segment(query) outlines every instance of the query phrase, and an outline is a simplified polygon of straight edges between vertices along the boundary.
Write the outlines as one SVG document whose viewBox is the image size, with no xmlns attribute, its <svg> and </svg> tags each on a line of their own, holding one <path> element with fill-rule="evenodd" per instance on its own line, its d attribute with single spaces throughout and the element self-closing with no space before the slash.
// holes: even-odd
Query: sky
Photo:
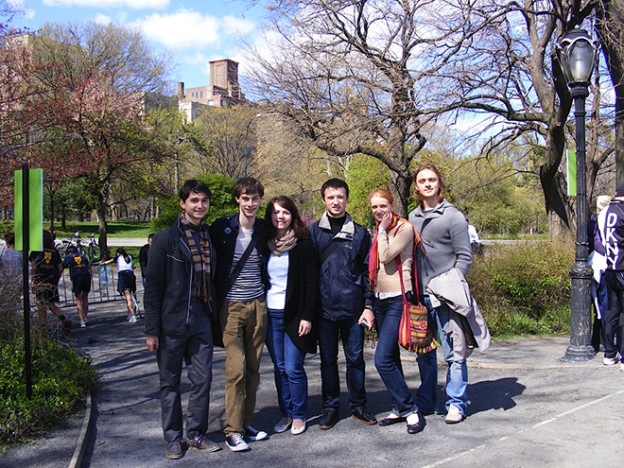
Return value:
<svg viewBox="0 0 624 468">
<path fill-rule="evenodd" d="M 173 82 L 183 81 L 187 88 L 209 84 L 209 61 L 227 58 L 239 62 L 239 75 L 245 75 L 245 64 L 242 53 L 244 40 L 252 44 L 261 33 L 264 11 L 258 6 L 251 6 L 252 2 L 244 0 L 6 0 L 23 12 L 13 20 L 13 26 L 26 28 L 36 32 L 45 22 L 60 23 L 91 21 L 107 24 L 111 22 L 139 30 L 155 52 L 170 51 L 176 62 L 171 78 Z"/>
</svg>

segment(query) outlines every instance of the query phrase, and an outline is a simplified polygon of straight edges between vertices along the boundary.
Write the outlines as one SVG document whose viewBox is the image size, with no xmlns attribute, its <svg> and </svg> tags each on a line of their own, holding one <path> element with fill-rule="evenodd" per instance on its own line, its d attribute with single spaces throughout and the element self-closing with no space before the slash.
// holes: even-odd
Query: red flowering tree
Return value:
<svg viewBox="0 0 624 468">
<path fill-rule="evenodd" d="M 107 233 L 107 220 L 111 182 L 128 165 L 150 158 L 158 158 L 162 153 L 158 141 L 151 137 L 150 130 L 144 123 L 144 95 L 162 89 L 161 75 L 166 71 L 163 59 L 154 57 L 147 48 L 141 36 L 118 26 L 89 24 L 80 26 L 46 25 L 37 36 L 29 36 L 21 53 L 25 68 L 8 80 L 20 84 L 13 87 L 23 90 L 12 108 L 10 119 L 13 139 L 5 138 L 15 148 L 18 141 L 22 141 L 21 151 L 7 151 L 7 159 L 13 167 L 27 160 L 32 167 L 42 167 L 50 187 L 72 178 L 81 177 L 86 179 L 89 192 L 97 202 L 95 208 L 98 214 L 101 255 L 106 255 Z"/>
</svg>

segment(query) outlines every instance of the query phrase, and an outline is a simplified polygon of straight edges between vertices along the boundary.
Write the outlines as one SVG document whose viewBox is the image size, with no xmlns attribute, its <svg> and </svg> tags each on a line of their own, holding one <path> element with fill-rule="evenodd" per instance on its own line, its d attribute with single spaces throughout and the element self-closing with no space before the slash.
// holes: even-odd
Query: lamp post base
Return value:
<svg viewBox="0 0 624 468">
<path fill-rule="evenodd" d="M 595 355 L 595 352 L 592 346 L 580 346 L 571 344 L 568 347 L 563 357 L 559 358 L 560 361 L 567 362 L 583 362 L 588 361 L 593 359 Z"/>
</svg>

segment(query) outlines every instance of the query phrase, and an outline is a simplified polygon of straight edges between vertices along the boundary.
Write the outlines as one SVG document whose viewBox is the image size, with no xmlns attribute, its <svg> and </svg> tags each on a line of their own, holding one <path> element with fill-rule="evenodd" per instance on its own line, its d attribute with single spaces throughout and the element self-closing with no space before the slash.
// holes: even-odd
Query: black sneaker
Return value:
<svg viewBox="0 0 624 468">
<path fill-rule="evenodd" d="M 332 408 L 328 408 L 323 410 L 323 412 L 319 420 L 319 429 L 326 430 L 331 428 L 338 422 L 339 416 L 337 410 Z"/>
<path fill-rule="evenodd" d="M 251 426 L 245 426 L 245 436 L 251 441 L 258 441 L 266 439 L 269 435 L 264 431 L 258 430 L 254 428 Z"/>
<path fill-rule="evenodd" d="M 375 417 L 371 415 L 365 407 L 360 407 L 352 412 L 352 417 L 367 425 L 373 425 L 377 423 L 377 421 Z"/>
<path fill-rule="evenodd" d="M 184 456 L 184 452 L 181 444 L 179 440 L 175 440 L 169 444 L 165 452 L 165 457 L 168 459 L 179 459 Z"/>
</svg>

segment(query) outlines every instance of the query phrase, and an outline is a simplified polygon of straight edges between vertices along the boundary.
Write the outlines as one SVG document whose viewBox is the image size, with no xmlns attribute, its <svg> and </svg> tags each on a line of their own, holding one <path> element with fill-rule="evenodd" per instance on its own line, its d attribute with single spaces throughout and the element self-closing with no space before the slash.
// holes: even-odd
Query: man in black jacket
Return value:
<svg viewBox="0 0 624 468">
<path fill-rule="evenodd" d="M 263 219 L 256 217 L 264 191 L 262 184 L 253 177 L 244 177 L 234 184 L 233 195 L 240 209 L 237 213 L 216 220 L 209 228 L 219 260 L 216 277 L 217 283 L 220 327 L 223 334 L 223 344 L 226 352 L 225 371 L 226 375 L 225 392 L 225 406 L 226 422 L 225 426 L 226 444 L 231 451 L 246 451 L 250 448 L 245 440 L 256 441 L 268 438 L 265 431 L 255 429 L 251 424 L 256 402 L 256 394 L 260 378 L 259 366 L 268 326 L 268 317 L 265 299 L 265 293 L 268 282 L 266 268 L 268 250 Z"/>
<path fill-rule="evenodd" d="M 162 418 L 164 437 L 168 445 L 165 454 L 168 459 L 177 459 L 184 456 L 186 446 L 206 452 L 220 450 L 219 446 L 206 438 L 213 358 L 212 324 L 215 314 L 212 302 L 215 293 L 213 280 L 215 256 L 207 226 L 202 220 L 208 214 L 211 192 L 202 181 L 190 180 L 185 183 L 180 192 L 180 205 L 183 211 L 173 226 L 155 236 L 150 250 L 145 293 L 145 328 L 147 349 L 151 352 L 156 352 L 160 373 L 160 387 Z M 190 364 L 188 375 L 191 382 L 186 425 L 186 444 L 183 438 L 183 419 L 180 398 L 180 383 L 183 360 Z"/>
<path fill-rule="evenodd" d="M 326 210 L 321 218 L 309 227 L 310 239 L 319 258 L 320 270 L 320 296 L 321 316 L 318 327 L 321 362 L 323 413 L 319 421 L 319 429 L 329 429 L 335 425 L 339 418 L 340 385 L 338 371 L 338 340 L 341 336 L 347 367 L 347 382 L 350 395 L 350 409 L 354 418 L 368 425 L 376 424 L 376 419 L 366 409 L 365 366 L 363 351 L 364 330 L 359 324 L 365 320 L 369 330 L 375 318 L 372 311 L 373 298 L 368 286 L 368 257 L 371 241 L 368 231 L 354 222 L 346 212 L 349 195 L 347 183 L 339 179 L 331 179 L 322 184 L 321 193 Z"/>
</svg>

